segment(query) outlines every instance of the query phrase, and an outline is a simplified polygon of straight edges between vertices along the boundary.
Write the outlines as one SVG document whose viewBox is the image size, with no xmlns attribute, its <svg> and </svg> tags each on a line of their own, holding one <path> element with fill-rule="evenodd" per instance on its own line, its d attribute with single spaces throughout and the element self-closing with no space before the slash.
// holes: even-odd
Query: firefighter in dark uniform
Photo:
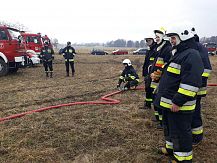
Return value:
<svg viewBox="0 0 217 163">
<path fill-rule="evenodd" d="M 208 77 L 209 77 L 212 70 L 208 54 L 208 50 L 200 43 L 199 42 L 199 38 L 195 31 L 195 28 L 192 28 L 192 34 L 194 34 L 194 38 L 191 39 L 196 39 L 194 40 L 196 41 L 192 40 L 190 45 L 192 49 L 198 50 L 202 60 L 204 68 L 204 71 L 202 75 L 202 86 L 199 90 L 197 94 L 197 100 L 196 104 L 195 111 L 193 114 L 192 127 L 193 145 L 197 145 L 202 141 L 203 137 L 203 127 L 201 113 L 201 98 L 206 96 L 207 92 L 207 83 Z"/>
<path fill-rule="evenodd" d="M 151 67 L 155 59 L 157 53 L 156 52 L 156 45 L 157 45 L 155 41 L 154 40 L 154 36 L 149 36 L 145 38 L 146 43 L 148 47 L 148 50 L 146 55 L 145 56 L 144 65 L 143 63 L 142 72 L 142 76 L 144 77 L 145 85 L 145 97 L 144 106 L 140 109 L 151 109 L 151 105 L 153 102 L 153 91 L 154 89 L 150 87 L 151 83 L 150 73 Z"/>
<path fill-rule="evenodd" d="M 54 52 L 52 48 L 49 48 L 49 45 L 47 41 L 44 42 L 44 46 L 41 50 L 41 51 L 40 55 L 42 60 L 46 75 L 46 77 L 49 77 L 49 72 L 50 74 L 50 78 L 54 77 L 53 76 L 53 62 L 52 64 L 53 56 Z"/>
<path fill-rule="evenodd" d="M 154 30 L 154 32 L 156 36 L 156 41 L 157 45 L 156 52 L 157 53 L 151 69 L 150 71 L 151 71 L 150 73 L 158 74 L 160 75 L 162 71 L 164 66 L 170 59 L 172 55 L 171 52 L 172 47 L 171 46 L 170 42 L 164 39 L 165 37 L 165 29 L 161 28 L 163 29 L 158 30 Z M 154 108 L 155 112 L 154 112 L 156 119 L 161 123 L 156 127 L 161 129 L 162 127 L 162 109 L 154 105 Z M 159 83 L 159 78 L 154 78 L 157 80 L 152 80 L 150 88 L 154 89 L 154 96 Z"/>
<path fill-rule="evenodd" d="M 122 62 L 125 67 L 120 77 L 119 76 L 119 80 L 117 86 L 118 89 L 121 89 L 121 86 L 122 82 L 125 83 L 123 90 L 127 90 L 133 87 L 137 87 L 139 82 L 139 78 L 137 72 L 136 74 L 136 70 L 133 67 L 130 60 L 128 59 L 126 59 Z"/>
<path fill-rule="evenodd" d="M 169 62 L 164 66 L 164 70 L 162 74 L 158 88 L 158 92 L 154 101 L 155 105 L 162 108 L 163 112 L 163 119 L 164 133 L 166 141 L 165 148 L 161 148 L 161 152 L 165 154 L 169 154 L 173 162 L 192 162 L 193 155 L 192 152 L 192 135 L 191 126 L 193 113 L 195 109 L 196 101 L 196 96 L 202 83 L 203 64 L 201 58 L 199 54 L 196 50 L 189 47 L 190 38 L 194 37 L 190 30 L 183 28 L 175 28 L 167 33 L 167 34 L 173 47 L 172 53 L 173 55 Z"/>
<path fill-rule="evenodd" d="M 75 49 L 71 46 L 71 42 L 67 42 L 67 45 L 62 51 L 63 54 L 65 59 L 66 73 L 67 78 L 69 75 L 69 66 L 71 67 L 72 73 L 72 77 L 73 77 L 75 73 L 74 62 L 74 55 L 76 54 Z"/>
</svg>

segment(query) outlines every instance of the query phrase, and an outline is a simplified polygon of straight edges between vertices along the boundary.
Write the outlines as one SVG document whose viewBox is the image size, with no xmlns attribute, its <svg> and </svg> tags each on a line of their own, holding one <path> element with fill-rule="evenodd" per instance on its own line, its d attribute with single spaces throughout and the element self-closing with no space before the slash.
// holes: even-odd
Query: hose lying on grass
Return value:
<svg viewBox="0 0 217 163">
<path fill-rule="evenodd" d="M 29 111 L 21 113 L 11 115 L 6 117 L 0 118 L 0 122 L 13 119 L 22 117 L 26 115 L 34 113 L 41 112 L 48 110 L 55 109 L 68 106 L 79 105 L 113 105 L 121 103 L 119 102 L 121 101 L 114 99 L 108 97 L 121 93 L 125 91 L 116 91 L 111 93 L 110 93 L 101 97 L 100 99 L 101 101 L 98 100 L 94 101 L 78 102 L 69 103 L 56 105 L 50 106 Z M 143 87 L 137 87 L 136 90 L 139 90 L 144 89 Z M 208 84 L 208 86 L 217 86 L 217 84 Z"/>
</svg>

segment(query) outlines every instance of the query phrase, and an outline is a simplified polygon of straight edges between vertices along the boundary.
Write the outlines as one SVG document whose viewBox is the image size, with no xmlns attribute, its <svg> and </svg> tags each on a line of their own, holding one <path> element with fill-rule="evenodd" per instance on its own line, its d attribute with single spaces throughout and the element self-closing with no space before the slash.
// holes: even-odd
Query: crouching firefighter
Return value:
<svg viewBox="0 0 217 163">
<path fill-rule="evenodd" d="M 71 46 L 71 42 L 67 42 L 67 46 L 64 48 L 62 52 L 65 59 L 66 72 L 66 76 L 69 77 L 69 64 L 71 67 L 72 73 L 72 77 L 73 77 L 75 73 L 74 62 L 74 55 L 76 54 L 75 49 Z"/>
<path fill-rule="evenodd" d="M 123 88 L 123 90 L 127 90 L 133 87 L 137 87 L 139 82 L 139 78 L 137 72 L 136 74 L 136 70 L 133 67 L 130 60 L 128 59 L 126 59 L 122 62 L 125 67 L 119 79 L 117 86 L 118 89 L 122 89 L 121 86 L 122 82 L 125 83 L 126 83 Z"/>
<path fill-rule="evenodd" d="M 54 52 L 52 48 L 49 48 L 49 44 L 46 40 L 46 42 L 44 42 L 44 46 L 41 50 L 41 52 L 40 56 L 41 56 L 44 68 L 45 69 L 46 77 L 49 77 L 49 72 L 50 74 L 50 78 L 54 77 L 53 76 L 53 62 L 52 64 L 53 56 Z"/>
<path fill-rule="evenodd" d="M 165 154 L 169 154 L 172 162 L 191 163 L 193 158 L 192 145 L 192 135 L 191 126 L 193 113 L 195 109 L 196 101 L 196 96 L 198 91 L 202 84 L 202 80 L 203 66 L 202 60 L 197 50 L 190 48 L 189 43 L 190 39 L 194 37 L 190 30 L 185 28 L 181 26 L 170 30 L 167 34 L 173 47 L 172 52 L 173 56 L 165 66 L 160 80 L 158 88 L 158 92 L 154 101 L 155 105 L 162 108 L 163 114 L 163 121 L 164 133 L 166 141 L 164 147 L 160 149 L 161 153 Z"/>
</svg>

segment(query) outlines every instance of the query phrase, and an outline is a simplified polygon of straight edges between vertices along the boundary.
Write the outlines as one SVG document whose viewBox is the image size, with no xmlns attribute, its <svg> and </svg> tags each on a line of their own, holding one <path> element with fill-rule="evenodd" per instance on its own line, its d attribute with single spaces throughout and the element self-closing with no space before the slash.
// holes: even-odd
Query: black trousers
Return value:
<svg viewBox="0 0 217 163">
<path fill-rule="evenodd" d="M 173 151 L 174 158 L 176 158 L 176 160 L 182 162 L 184 159 L 186 162 L 190 162 L 193 160 L 189 157 L 192 157 L 192 135 L 191 126 L 193 113 L 187 113 L 175 112 L 177 113 L 172 112 L 169 110 L 163 109 L 163 121 L 164 133 L 166 141 L 166 147 L 168 151 Z"/>
<path fill-rule="evenodd" d="M 74 61 L 65 61 L 66 71 L 68 74 L 69 72 L 69 64 L 70 66 L 73 74 L 75 72 L 74 65 Z"/>
<path fill-rule="evenodd" d="M 43 61 L 43 65 L 46 73 L 47 71 L 48 73 L 48 68 L 50 72 L 53 72 L 53 67 L 52 60 L 50 61 Z"/>
<path fill-rule="evenodd" d="M 145 102 L 147 105 L 151 105 L 152 102 L 153 104 L 153 93 L 154 89 L 150 87 L 151 82 L 151 78 L 150 77 L 146 77 L 145 80 L 145 93 L 146 91 L 145 96 Z"/>
<path fill-rule="evenodd" d="M 196 102 L 195 112 L 193 113 L 192 126 L 191 125 L 192 129 L 193 142 L 197 143 L 198 142 L 202 140 L 203 138 L 203 127 L 201 113 L 201 97 L 197 97 Z"/>
<path fill-rule="evenodd" d="M 131 81 L 127 81 L 127 82 L 124 87 L 128 88 L 129 90 L 129 88 L 134 86 L 138 86 L 138 81 L 137 80 L 133 80 Z"/>
</svg>

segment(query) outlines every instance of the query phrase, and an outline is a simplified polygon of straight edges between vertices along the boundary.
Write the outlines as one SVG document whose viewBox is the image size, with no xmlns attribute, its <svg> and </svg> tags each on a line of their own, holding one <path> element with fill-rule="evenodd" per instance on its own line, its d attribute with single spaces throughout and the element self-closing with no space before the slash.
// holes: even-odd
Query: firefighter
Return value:
<svg viewBox="0 0 217 163">
<path fill-rule="evenodd" d="M 159 30 L 154 30 L 154 31 L 156 38 L 155 37 L 157 45 L 156 52 L 156 56 L 151 69 L 151 74 L 154 73 L 160 75 L 162 71 L 165 64 L 170 60 L 171 56 L 171 50 L 172 48 L 170 42 L 167 40 L 165 40 L 165 30 L 166 29 L 162 28 Z M 154 106 L 154 113 L 157 121 L 159 121 L 159 126 L 158 124 L 157 128 L 162 129 L 162 110 L 156 106 Z M 156 77 L 156 80 L 152 80 L 150 88 L 154 89 L 154 97 L 156 93 L 156 92 L 159 82 L 159 78 L 157 79 Z"/>
<path fill-rule="evenodd" d="M 164 154 L 169 154 L 173 162 L 192 162 L 193 155 L 192 152 L 192 137 L 191 126 L 193 113 L 195 109 L 196 101 L 196 95 L 202 83 L 203 64 L 200 56 L 198 52 L 194 49 L 190 48 L 189 43 L 194 36 L 188 29 L 184 28 L 175 28 L 167 33 L 167 34 L 173 47 L 172 52 L 173 55 L 169 62 L 164 66 L 164 70 L 162 74 L 158 88 L 158 92 L 154 101 L 155 105 L 162 108 L 163 112 L 163 117 L 164 133 L 166 141 L 165 147 L 159 150 Z M 152 75 L 153 79 L 156 76 Z"/>
<path fill-rule="evenodd" d="M 124 85 L 123 90 L 127 90 L 133 87 L 137 87 L 139 82 L 139 78 L 137 72 L 136 74 L 136 70 L 133 67 L 130 60 L 128 59 L 126 59 L 122 62 L 124 66 L 125 67 L 119 79 L 117 86 L 118 89 L 121 89 L 121 86 L 122 82 L 126 84 Z"/>
<path fill-rule="evenodd" d="M 148 51 L 145 57 L 144 63 L 142 69 L 142 76 L 144 77 L 145 85 L 145 93 L 146 91 L 144 105 L 141 109 L 151 109 L 151 105 L 153 102 L 153 91 L 154 89 L 150 87 L 151 82 L 150 73 L 151 66 L 155 59 L 156 55 L 156 45 L 157 45 L 154 39 L 154 36 L 151 36 L 151 35 L 147 37 L 146 36 L 145 41 L 148 47 Z"/>
<path fill-rule="evenodd" d="M 201 113 L 201 98 L 206 96 L 207 92 L 207 83 L 208 77 L 209 77 L 212 70 L 208 54 L 208 50 L 200 43 L 199 42 L 199 38 L 195 31 L 195 28 L 192 28 L 192 33 L 194 34 L 194 38 L 191 39 L 196 39 L 194 40 L 196 41 L 192 40 L 190 45 L 193 49 L 198 50 L 199 53 L 202 59 L 203 64 L 204 68 L 204 71 L 202 75 L 202 86 L 199 90 L 197 94 L 197 100 L 195 110 L 194 114 L 193 112 L 192 129 L 193 145 L 195 146 L 199 144 L 202 141 L 203 137 L 203 127 Z"/>
<path fill-rule="evenodd" d="M 44 42 L 44 46 L 41 50 L 41 51 L 40 55 L 42 60 L 46 75 L 46 77 L 49 77 L 49 72 L 50 74 L 50 78 L 54 77 L 53 76 L 53 62 L 52 64 L 53 56 L 54 52 L 53 49 L 49 48 L 49 45 L 47 41 Z"/>
<path fill-rule="evenodd" d="M 71 42 L 67 42 L 67 45 L 62 51 L 63 54 L 65 59 L 66 72 L 66 76 L 69 77 L 69 65 L 70 65 L 72 72 L 72 77 L 73 77 L 75 73 L 74 62 L 74 55 L 76 54 L 75 49 L 71 46 Z"/>
</svg>

